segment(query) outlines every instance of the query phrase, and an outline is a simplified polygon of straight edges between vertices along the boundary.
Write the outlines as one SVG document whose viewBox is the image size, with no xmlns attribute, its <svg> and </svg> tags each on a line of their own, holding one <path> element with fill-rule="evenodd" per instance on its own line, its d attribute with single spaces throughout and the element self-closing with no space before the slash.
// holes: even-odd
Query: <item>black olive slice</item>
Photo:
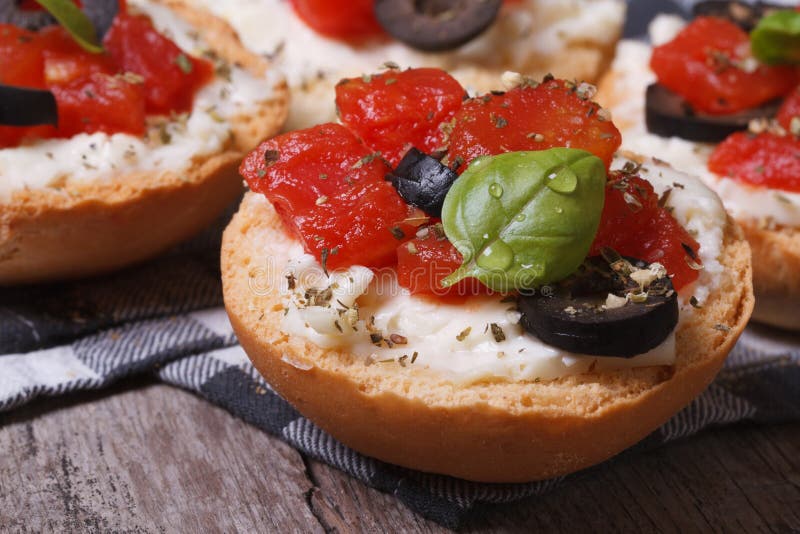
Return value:
<svg viewBox="0 0 800 534">
<path fill-rule="evenodd" d="M 744 1 L 732 0 L 709 0 L 700 2 L 694 5 L 692 11 L 693 17 L 704 16 L 712 16 L 729 20 L 738 25 L 744 30 L 749 32 L 756 26 L 760 19 L 777 9 L 787 9 L 787 6 L 764 2 L 749 3 Z"/>
<path fill-rule="evenodd" d="M 18 0 L 1 0 L 0 5 L 0 23 L 5 23 L 31 30 L 37 30 L 43 27 L 56 24 L 56 20 L 46 11 L 32 11 L 20 9 Z M 83 0 L 82 9 L 93 25 L 98 39 L 101 41 L 110 28 L 119 10 L 119 0 Z"/>
<path fill-rule="evenodd" d="M 502 5 L 502 0 L 376 0 L 374 5 L 375 16 L 380 24 L 387 32 L 400 41 L 414 48 L 425 51 L 440 51 L 453 49 L 469 41 L 487 29 L 495 19 Z"/>
<path fill-rule="evenodd" d="M 446 195 L 458 175 L 452 170 L 433 157 L 426 154 L 415 148 L 411 148 L 391 174 L 386 175 L 386 179 L 391 181 L 401 197 L 409 204 L 420 208 L 428 215 L 435 217 L 440 217 L 443 204 Z"/>
<path fill-rule="evenodd" d="M 751 119 L 770 118 L 776 115 L 781 103 L 780 99 L 769 102 L 758 107 L 731 114 L 721 115 L 711 115 L 694 111 L 691 106 L 679 95 L 659 84 L 651 84 L 646 90 L 646 124 L 649 132 L 665 137 L 674 136 L 697 142 L 721 142 L 731 134 L 748 128 Z"/>
<path fill-rule="evenodd" d="M 0 85 L 0 125 L 19 126 L 28 126 L 48 124 L 57 125 L 58 119 L 56 100 L 51 91 L 4 85 Z"/>
<path fill-rule="evenodd" d="M 518 299 L 519 310 L 522 314 L 521 325 L 545 343 L 574 353 L 627 358 L 645 353 L 662 343 L 674 329 L 678 320 L 678 308 L 677 297 L 669 277 L 665 276 L 651 282 L 647 289 L 646 298 L 632 298 L 620 307 L 604 308 L 609 293 L 622 297 L 627 293 L 639 294 L 640 285 L 625 274 L 628 268 L 646 268 L 646 263 L 635 259 L 626 259 L 613 265 L 621 270 L 613 269 L 606 260 L 599 256 L 587 259 L 577 272 L 565 280 L 533 295 L 521 295 Z"/>
</svg>

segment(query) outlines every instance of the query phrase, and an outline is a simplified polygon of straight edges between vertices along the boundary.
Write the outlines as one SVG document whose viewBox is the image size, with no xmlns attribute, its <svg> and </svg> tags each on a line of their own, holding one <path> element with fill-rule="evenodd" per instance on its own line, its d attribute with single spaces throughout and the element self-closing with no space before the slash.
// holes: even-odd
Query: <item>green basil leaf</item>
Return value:
<svg viewBox="0 0 800 534">
<path fill-rule="evenodd" d="M 800 12 L 788 10 L 781 10 L 773 13 L 761 19 L 751 33 L 751 48 L 754 55 L 761 62 L 772 65 L 779 64 L 800 64 Z"/>
<path fill-rule="evenodd" d="M 86 50 L 93 53 L 103 53 L 103 48 L 98 41 L 96 31 L 93 24 L 83 11 L 79 8 L 70 0 L 37 0 L 35 1 L 48 11 L 67 31 L 80 46 Z"/>
<path fill-rule="evenodd" d="M 597 231 L 605 197 L 606 171 L 602 160 L 586 151 L 566 148 L 554 148 L 549 150 L 505 153 L 497 156 L 477 158 L 456 181 L 446 196 L 442 212 L 442 218 L 445 234 L 465 259 L 463 265 L 441 282 L 447 287 L 466 277 L 474 277 L 492 289 L 502 291 L 529 289 L 565 278 L 574 272 L 585 259 Z"/>
</svg>

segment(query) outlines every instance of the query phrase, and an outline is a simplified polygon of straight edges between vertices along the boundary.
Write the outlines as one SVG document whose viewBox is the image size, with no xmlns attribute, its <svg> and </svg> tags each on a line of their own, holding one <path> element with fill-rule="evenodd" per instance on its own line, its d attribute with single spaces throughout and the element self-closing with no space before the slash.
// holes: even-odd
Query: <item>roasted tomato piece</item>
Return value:
<svg viewBox="0 0 800 534">
<path fill-rule="evenodd" d="M 547 149 L 555 147 L 567 147 L 587 150 L 599 157 L 609 166 L 614 153 L 621 143 L 620 133 L 611 121 L 610 116 L 588 97 L 592 94 L 591 85 L 577 85 L 560 80 L 551 80 L 535 86 L 523 84 L 503 94 L 489 94 L 467 101 L 456 115 L 449 145 L 449 161 L 468 163 L 476 157 L 514 151 Z"/>
<path fill-rule="evenodd" d="M 383 160 L 364 146 L 350 131 L 340 125 L 329 123 L 285 134 L 266 141 L 246 157 L 240 169 L 252 191 L 265 194 L 285 223 L 302 241 L 306 250 L 322 261 L 324 252 L 329 268 L 347 267 L 357 264 L 372 267 L 380 267 L 395 264 L 398 243 L 413 235 L 414 229 L 405 223 L 411 211 L 384 177 L 390 170 Z"/>
<path fill-rule="evenodd" d="M 87 79 L 94 73 L 113 75 L 115 70 L 112 62 L 105 56 L 87 53 L 72 54 L 68 52 L 54 51 L 47 51 L 44 55 L 44 67 L 45 81 L 48 86 L 65 85 L 80 79 Z"/>
<path fill-rule="evenodd" d="M 795 128 L 792 127 L 792 121 L 796 116 L 800 122 L 800 87 L 797 87 L 784 101 L 777 115 L 777 119 L 781 126 L 793 134 L 797 136 L 800 126 L 795 120 Z"/>
<path fill-rule="evenodd" d="M 717 174 L 756 186 L 760 186 L 800 193 L 800 140 L 791 135 L 782 136 L 767 132 L 754 136 L 748 133 L 740 132 L 732 135 L 716 147 L 709 159 L 709 169 Z"/>
<path fill-rule="evenodd" d="M 463 262 L 463 257 L 444 235 L 443 231 L 432 225 L 419 231 L 414 239 L 400 245 L 397 249 L 397 272 L 399 285 L 406 288 L 413 294 L 420 294 L 440 296 L 465 296 L 492 293 L 489 289 L 475 278 L 467 278 L 448 288 L 443 288 L 440 281 L 460 267 Z"/>
<path fill-rule="evenodd" d="M 0 24 L 0 84 L 13 85 L 28 87 L 44 87 L 43 64 L 42 53 L 46 42 L 39 33 L 30 31 L 8 24 Z"/>
<path fill-rule="evenodd" d="M 185 53 L 174 43 L 155 29 L 149 18 L 145 16 L 120 13 L 115 19 L 111 28 L 104 39 L 104 45 L 121 72 L 131 72 L 143 77 L 146 100 L 147 113 L 165 114 L 190 111 L 194 98 L 195 92 L 213 77 L 213 65 L 206 60 L 193 57 Z"/>
<path fill-rule="evenodd" d="M 297 14 L 307 25 L 320 34 L 335 38 L 346 40 L 358 39 L 382 34 L 383 30 L 376 20 L 373 9 L 373 0 L 289 0 L 292 6 Z"/>
<path fill-rule="evenodd" d="M 390 70 L 385 73 L 343 80 L 336 86 L 336 102 L 342 123 L 363 140 L 365 144 L 382 155 L 392 166 L 396 166 L 411 146 L 429 154 L 443 147 L 445 134 L 439 126 L 444 122 L 449 121 L 461 106 L 466 92 L 453 77 L 440 69 L 420 68 L 402 71 Z"/>
<path fill-rule="evenodd" d="M 25 128 L 6 126 L 0 126 L 0 149 L 17 146 L 19 145 L 25 132 Z"/>
<path fill-rule="evenodd" d="M 49 47 L 43 52 L 44 76 L 46 86 L 65 85 L 80 79 L 88 79 L 93 73 L 115 74 L 118 70 L 109 56 L 102 54 L 93 54 L 82 49 L 70 38 L 68 43 L 55 47 Z"/>
<path fill-rule="evenodd" d="M 752 108 L 788 93 L 798 81 L 798 71 L 795 67 L 757 65 L 751 54 L 748 34 L 731 22 L 713 17 L 698 17 L 684 28 L 673 40 L 654 49 L 650 64 L 658 79 L 659 83 L 684 97 L 695 109 L 711 114 L 726 114 Z"/>
<path fill-rule="evenodd" d="M 119 76 L 112 76 L 101 73 L 93 73 L 87 78 L 80 78 L 66 85 L 53 86 L 52 90 L 56 98 L 59 114 L 59 126 L 57 132 L 57 137 L 69 137 L 82 132 L 128 133 L 139 136 L 145 133 L 145 104 L 142 84 L 131 83 Z"/>
<path fill-rule="evenodd" d="M 638 177 L 612 171 L 609 180 L 600 225 L 589 255 L 599 255 L 603 247 L 610 247 L 619 254 L 647 261 L 661 263 L 672 277 L 673 286 L 678 290 L 695 281 L 700 274 L 696 268 L 700 263 L 698 256 L 699 244 L 678 222 L 667 209 L 659 206 L 659 199 L 650 183 Z"/>
<path fill-rule="evenodd" d="M 65 84 L 82 77 L 87 77 L 94 72 L 114 73 L 116 69 L 111 58 L 102 54 L 93 54 L 83 50 L 63 28 L 55 25 L 44 28 L 36 33 L 0 23 L 0 83 L 31 87 L 43 87 L 58 84 Z"/>
</svg>

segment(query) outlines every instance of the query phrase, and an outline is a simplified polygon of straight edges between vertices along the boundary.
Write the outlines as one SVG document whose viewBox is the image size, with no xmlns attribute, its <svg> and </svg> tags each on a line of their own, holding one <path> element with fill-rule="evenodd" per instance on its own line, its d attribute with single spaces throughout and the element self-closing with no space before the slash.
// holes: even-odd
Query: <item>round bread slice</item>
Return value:
<svg viewBox="0 0 800 534">
<path fill-rule="evenodd" d="M 800 330 L 800 228 L 768 224 L 756 217 L 749 218 L 738 214 L 737 222 L 743 229 L 752 249 L 753 281 L 756 303 L 752 318 L 759 322 L 785 329 Z M 617 59 L 601 81 L 596 99 L 607 109 L 611 111 L 615 123 L 623 135 L 623 147 L 646 154 L 644 144 L 647 134 L 644 118 L 644 89 L 654 78 L 648 67 L 650 48 L 642 43 L 623 41 L 619 45 Z M 687 172 L 707 179 L 712 173 L 706 169 L 682 168 L 673 159 L 672 164 Z M 708 153 L 708 146 L 694 142 L 696 154 Z M 668 158 L 659 148 L 648 153 L 656 157 Z M 713 178 L 705 180 L 713 190 L 715 184 Z M 626 144 L 627 139 L 634 139 L 636 144 L 630 147 Z"/>
<path fill-rule="evenodd" d="M 146 259 L 189 237 L 211 223 L 242 192 L 242 182 L 236 171 L 241 158 L 259 142 L 279 131 L 288 113 L 288 90 L 284 82 L 279 82 L 273 89 L 272 97 L 258 103 L 252 113 L 235 117 L 231 125 L 234 134 L 228 144 L 219 152 L 193 159 L 189 167 L 179 172 L 164 170 L 131 173 L 88 181 L 65 181 L 66 186 L 18 190 L 0 201 L 0 284 L 5 285 L 48 281 L 92 275 L 109 271 Z M 256 77 L 264 77 L 269 65 L 265 59 L 246 50 L 234 32 L 225 22 L 180 0 L 158 0 L 194 27 L 216 54 L 230 63 L 240 65 Z"/>
<path fill-rule="evenodd" d="M 412 366 L 369 364 L 347 351 L 323 349 L 304 339 L 282 333 L 283 301 L 275 278 L 286 263 L 293 238 L 285 232 L 278 215 L 262 195 L 248 193 L 224 235 L 221 259 L 225 305 L 238 338 L 257 369 L 280 395 L 316 424 L 348 446 L 368 456 L 410 468 L 483 482 L 523 482 L 563 475 L 606 460 L 645 437 L 704 390 L 713 379 L 748 320 L 753 304 L 749 248 L 740 228 L 729 218 L 725 228 L 721 262 L 725 269 L 716 288 L 701 309 L 695 310 L 676 332 L 677 359 L 674 366 L 653 366 L 568 376 L 549 381 L 489 382 L 454 384 L 433 371 Z"/>
</svg>

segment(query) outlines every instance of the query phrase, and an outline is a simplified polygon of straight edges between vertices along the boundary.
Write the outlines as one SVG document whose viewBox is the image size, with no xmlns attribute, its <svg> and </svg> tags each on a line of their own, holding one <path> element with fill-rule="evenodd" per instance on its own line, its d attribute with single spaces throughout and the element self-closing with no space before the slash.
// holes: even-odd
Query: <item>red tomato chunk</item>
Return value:
<svg viewBox="0 0 800 534">
<path fill-rule="evenodd" d="M 372 0 L 290 0 L 292 6 L 297 14 L 307 25 L 320 34 L 330 37 L 346 40 L 353 40 L 382 34 L 383 32 L 374 15 Z"/>
<path fill-rule="evenodd" d="M 728 114 L 751 108 L 788 93 L 798 81 L 798 70 L 792 67 L 759 65 L 752 73 L 743 68 L 745 61 L 752 61 L 748 34 L 731 22 L 714 17 L 698 17 L 688 25 L 671 41 L 654 49 L 650 64 L 658 79 L 659 83 L 684 97 L 695 109 L 711 114 Z"/>
<path fill-rule="evenodd" d="M 0 83 L 8 85 L 18 85 L 27 87 L 40 88 L 44 87 L 44 65 L 43 52 L 46 42 L 44 38 L 39 34 L 7 24 L 0 24 Z"/>
<path fill-rule="evenodd" d="M 417 237 L 397 247 L 397 256 L 398 264 L 397 269 L 398 283 L 413 294 L 419 294 L 441 296 L 465 296 L 492 293 L 489 289 L 476 279 L 470 278 L 462 280 L 455 285 L 447 288 L 441 287 L 441 281 L 447 276 L 459 268 L 463 262 L 462 256 L 444 236 L 429 228 L 421 232 L 421 237 Z"/>
<path fill-rule="evenodd" d="M 104 132 L 110 134 L 121 132 L 137 135 L 143 134 L 146 115 L 142 88 L 141 84 L 131 84 L 118 77 L 100 73 L 93 73 L 87 78 L 79 78 L 65 85 L 53 86 L 52 90 L 56 98 L 59 114 L 59 132 Z"/>
<path fill-rule="evenodd" d="M 797 126 L 793 129 L 792 126 L 792 120 L 796 117 L 799 122 L 800 120 L 800 85 L 785 99 L 776 117 L 781 126 L 789 132 L 796 135 L 799 132 L 796 130 Z"/>
<path fill-rule="evenodd" d="M 650 183 L 638 177 L 613 173 L 609 180 L 599 229 L 589 255 L 598 255 L 603 247 L 610 247 L 621 255 L 640 259 L 650 263 L 657 262 L 662 264 L 671 276 L 675 289 L 679 290 L 697 279 L 700 273 L 689 264 L 700 264 L 697 254 L 700 245 L 676 220 L 668 210 L 658 205 L 659 199 Z"/>
<path fill-rule="evenodd" d="M 411 146 L 429 154 L 443 147 L 445 135 L 440 125 L 444 122 L 449 121 L 461 106 L 466 93 L 459 83 L 447 73 L 439 69 L 420 68 L 402 71 L 390 70 L 385 73 L 344 80 L 336 86 L 336 102 L 342 123 L 363 140 L 365 144 L 375 151 L 380 151 L 382 155 L 392 166 L 396 166 Z"/>
<path fill-rule="evenodd" d="M 454 127 L 450 139 L 449 162 L 462 161 L 467 164 L 476 157 L 525 150 L 543 150 L 555 147 L 567 147 L 586 150 L 601 158 L 609 167 L 614 153 L 621 144 L 621 135 L 608 116 L 597 104 L 582 96 L 576 86 L 560 80 L 549 80 L 535 87 L 522 85 L 500 95 L 490 94 L 467 101 L 456 115 Z"/>
<path fill-rule="evenodd" d="M 195 92 L 213 77 L 213 68 L 210 62 L 187 55 L 169 39 L 157 32 L 148 17 L 120 13 L 116 18 L 111 29 L 104 39 L 104 44 L 120 71 L 136 73 L 144 78 L 146 105 L 147 112 L 153 114 L 190 111 Z"/>
<path fill-rule="evenodd" d="M 781 136 L 766 132 L 755 136 L 748 133 L 740 132 L 731 135 L 716 148 L 709 159 L 709 169 L 713 172 L 748 184 L 794 192 L 800 192 L 800 140 L 791 135 Z"/>
<path fill-rule="evenodd" d="M 343 126 L 330 123 L 281 135 L 263 143 L 243 161 L 240 171 L 252 190 L 264 194 L 271 202 L 285 223 L 302 241 L 307 252 L 322 260 L 323 250 L 327 250 L 327 266 L 331 268 L 346 267 L 357 264 L 375 268 L 395 264 L 397 244 L 413 236 L 414 228 L 404 222 L 412 211 L 384 178 L 390 169 L 383 160 L 377 157 Z"/>
</svg>

